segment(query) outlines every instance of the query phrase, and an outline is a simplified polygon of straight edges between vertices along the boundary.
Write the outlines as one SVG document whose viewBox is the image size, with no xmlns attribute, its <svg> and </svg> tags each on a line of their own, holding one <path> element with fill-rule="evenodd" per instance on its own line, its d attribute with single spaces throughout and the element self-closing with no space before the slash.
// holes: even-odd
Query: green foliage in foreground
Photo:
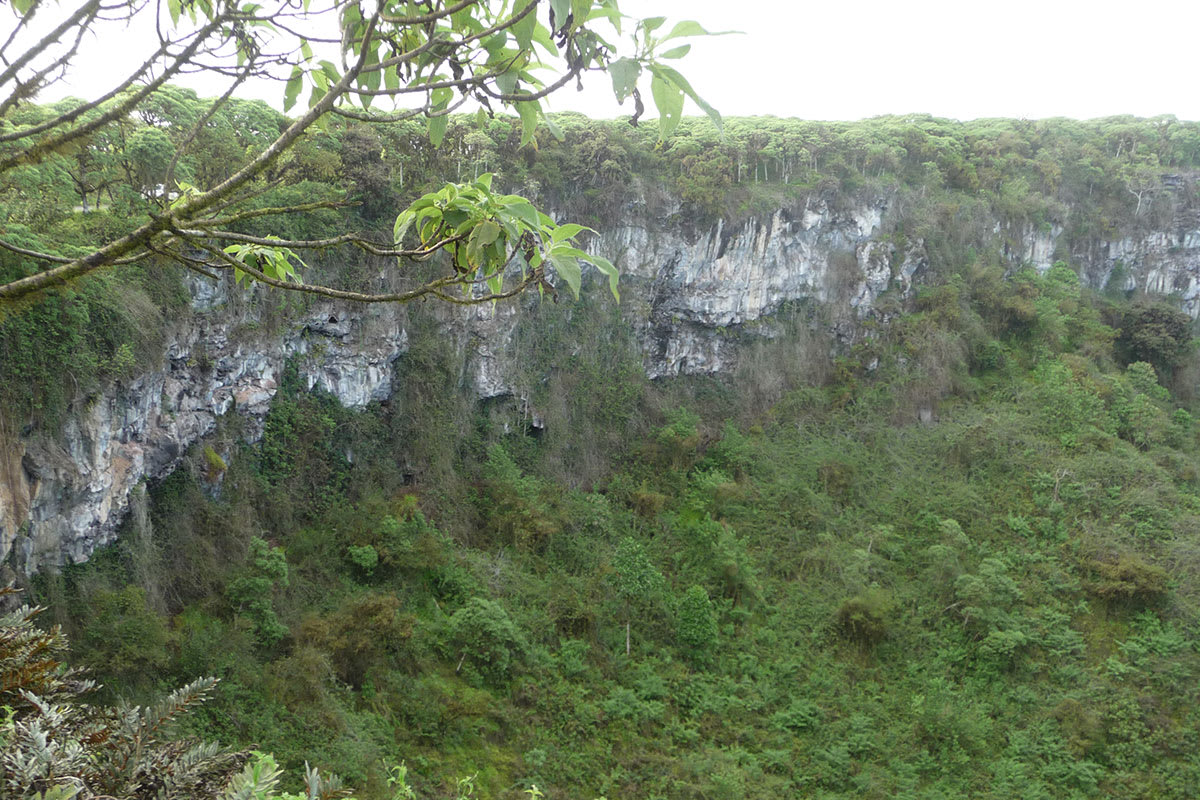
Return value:
<svg viewBox="0 0 1200 800">
<path fill-rule="evenodd" d="M 542 386 L 541 403 L 589 406 L 601 394 L 626 427 L 616 441 L 581 424 L 529 429 L 524 408 L 408 402 L 423 390 L 412 385 L 387 408 L 356 414 L 285 382 L 258 446 L 230 459 L 216 497 L 203 453 L 152 492 L 153 537 L 138 550 L 134 537 L 44 586 L 72 622 L 86 663 L 109 664 L 108 693 L 136 698 L 204 673 L 223 679 L 187 729 L 203 738 L 270 751 L 294 776 L 306 761 L 341 773 L 363 798 L 392 798 L 391 765 L 406 760 L 405 783 L 420 797 L 583 797 L 1193 798 L 1200 792 L 1200 571 L 1200 450 L 1187 387 L 1195 366 L 1190 331 L 1173 310 L 1091 296 L 1066 267 L 1011 275 L 978 265 L 918 294 L 914 308 L 837 358 L 801 321 L 764 345 L 752 364 L 814 363 L 813 379 L 780 386 L 747 366 L 730 385 L 699 378 L 614 393 L 598 363 L 622 367 L 619 352 L 577 349 L 569 389 Z M 562 331 L 622 348 L 601 308 L 587 316 L 544 305 L 526 323 L 553 345 Z M 418 338 L 410 351 L 431 387 L 443 380 L 435 348 Z M 584 464 L 601 477 L 581 486 L 563 464 Z M 155 577 L 127 596 L 136 563 Z M 744 406 L 749 396 L 770 398 L 764 413 Z M 99 657 L 118 638 L 124 658 Z"/>
</svg>

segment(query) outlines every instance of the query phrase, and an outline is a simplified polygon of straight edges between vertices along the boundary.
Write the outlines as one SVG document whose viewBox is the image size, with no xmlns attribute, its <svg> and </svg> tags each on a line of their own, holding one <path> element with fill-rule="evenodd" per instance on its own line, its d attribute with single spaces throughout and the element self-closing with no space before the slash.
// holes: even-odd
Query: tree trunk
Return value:
<svg viewBox="0 0 1200 800">
<path fill-rule="evenodd" d="M 627 619 L 626 628 L 626 656 L 629 657 L 631 649 L 630 644 L 630 627 L 631 625 L 630 620 Z"/>
</svg>

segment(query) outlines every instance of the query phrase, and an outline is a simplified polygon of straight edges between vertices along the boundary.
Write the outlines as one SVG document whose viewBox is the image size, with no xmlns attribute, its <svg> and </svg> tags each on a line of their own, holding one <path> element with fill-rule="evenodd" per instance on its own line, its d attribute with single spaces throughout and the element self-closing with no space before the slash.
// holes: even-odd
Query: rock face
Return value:
<svg viewBox="0 0 1200 800">
<path fill-rule="evenodd" d="M 880 199 L 843 211 L 833 211 L 823 203 L 815 203 L 797 212 L 778 211 L 767 219 L 750 220 L 733 230 L 720 223 L 691 242 L 678 234 L 661 234 L 646 226 L 626 226 L 604 233 L 596 246 L 603 252 L 615 254 L 624 274 L 642 279 L 651 287 L 642 340 L 647 374 L 652 378 L 679 374 L 723 371 L 735 359 L 736 341 L 722 332 L 744 327 L 770 315 L 787 302 L 805 299 L 828 305 L 837 321 L 850 322 L 869 312 L 879 294 L 890 288 L 906 294 L 916 273 L 925 265 L 924 253 L 917 249 L 899 253 L 890 242 L 881 240 L 887 201 Z"/>
<path fill-rule="evenodd" d="M 27 574 L 44 567 L 86 560 L 95 548 L 110 541 L 128 509 L 130 491 L 144 479 L 163 477 L 176 467 L 187 449 L 215 428 L 219 417 L 232 412 L 244 417 L 246 436 L 252 441 L 261 435 L 262 423 L 287 360 L 295 357 L 304 385 L 326 389 L 349 407 L 361 407 L 390 395 L 393 361 L 405 351 L 406 339 L 399 308 L 345 309 L 322 303 L 281 334 L 270 337 L 255 330 L 255 314 L 226 308 L 227 293 L 198 283 L 191 286 L 194 313 L 174 331 L 160 368 L 83 401 L 54 441 L 39 436 L 5 443 L 0 501 L 0 555 L 14 551 L 14 569 Z"/>
<path fill-rule="evenodd" d="M 130 493 L 141 481 L 166 476 L 179 464 L 186 450 L 213 431 L 222 415 L 238 414 L 245 438 L 255 441 L 287 360 L 294 358 L 305 386 L 324 388 L 347 406 L 360 408 L 391 395 L 395 361 L 406 351 L 406 308 L 315 305 L 273 333 L 226 288 L 198 282 L 191 285 L 192 311 L 171 331 L 160 367 L 81 402 L 57 438 L 15 437 L 0 442 L 0 554 L 21 574 L 86 560 L 95 548 L 112 540 L 128 509 Z M 736 360 L 739 338 L 790 301 L 823 303 L 835 328 L 849 336 L 886 291 L 906 296 L 929 262 L 921 241 L 894 244 L 888 198 L 880 197 L 835 210 L 821 201 L 732 227 L 722 224 L 690 237 L 667 222 L 671 208 L 658 219 L 624 219 L 605 230 L 591 245 L 614 260 L 627 277 L 622 310 L 639 335 L 646 372 L 651 377 L 729 370 Z M 1118 278 L 1123 287 L 1178 294 L 1193 317 L 1200 315 L 1200 230 L 1183 228 L 1093 244 L 1069 255 L 1088 285 L 1099 288 Z M 458 346 L 470 388 L 481 398 L 514 393 L 506 350 L 521 314 L 515 305 L 440 311 L 449 346 Z M 994 234 L 1008 242 L 1009 259 L 1047 270 L 1065 246 L 1061 228 L 1008 230 L 997 223 Z"/>
</svg>

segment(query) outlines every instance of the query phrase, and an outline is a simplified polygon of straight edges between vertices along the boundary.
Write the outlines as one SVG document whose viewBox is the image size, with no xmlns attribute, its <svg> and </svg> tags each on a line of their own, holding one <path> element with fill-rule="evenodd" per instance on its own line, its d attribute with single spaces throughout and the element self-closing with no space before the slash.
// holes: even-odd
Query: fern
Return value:
<svg viewBox="0 0 1200 800">
<path fill-rule="evenodd" d="M 0 768 L 0 797 L 33 800 L 97 800 L 103 796 L 130 800 L 197 800 L 221 798 L 246 764 L 249 754 L 226 751 L 214 744 L 170 738 L 170 723 L 207 698 L 217 681 L 204 677 L 181 687 L 151 707 L 102 708 L 90 706 L 80 698 L 95 686 L 78 671 L 64 666 L 69 643 L 57 627 L 42 632 L 33 623 L 40 609 L 24 607 L 0 616 Z M 253 785 L 242 781 L 236 785 L 250 788 L 252 800 L 267 800 L 278 779 L 278 770 L 257 769 Z M 14 593 L 11 589 L 0 588 L 0 598 Z"/>
<path fill-rule="evenodd" d="M 271 755 L 262 753 L 255 753 L 252 761 L 246 765 L 242 772 L 235 776 L 223 796 L 221 800 L 268 800 L 272 798 L 282 772 Z"/>
</svg>

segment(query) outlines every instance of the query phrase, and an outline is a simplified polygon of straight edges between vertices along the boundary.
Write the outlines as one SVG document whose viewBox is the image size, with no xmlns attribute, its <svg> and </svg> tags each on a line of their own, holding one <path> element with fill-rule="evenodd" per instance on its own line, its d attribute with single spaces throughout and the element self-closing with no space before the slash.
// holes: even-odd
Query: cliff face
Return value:
<svg viewBox="0 0 1200 800">
<path fill-rule="evenodd" d="M 0 471 L 0 555 L 15 550 L 13 564 L 20 573 L 86 560 L 95 548 L 109 542 L 128 509 L 130 492 L 142 481 L 170 474 L 189 447 L 214 430 L 219 417 L 233 412 L 244 418 L 247 438 L 256 440 L 286 361 L 296 357 L 302 379 L 308 387 L 321 386 L 352 408 L 389 396 L 393 361 L 404 351 L 406 343 L 400 308 L 342 310 L 328 305 L 317 306 L 277 336 L 258 333 L 254 311 L 227 309 L 227 292 L 199 282 L 191 284 L 193 312 L 171 332 L 161 367 L 83 401 L 55 440 L 36 436 L 5 443 Z"/>
<path fill-rule="evenodd" d="M 599 246 L 618 255 L 623 274 L 643 280 L 651 287 L 644 319 L 639 319 L 646 371 L 651 378 L 680 374 L 723 371 L 736 358 L 736 340 L 722 333 L 731 328 L 745 328 L 779 309 L 784 303 L 805 298 L 828 306 L 836 326 L 846 326 L 870 311 L 878 295 L 890 288 L 907 295 L 914 276 L 927 262 L 919 246 L 902 252 L 883 238 L 887 200 L 881 198 L 838 212 L 819 202 L 794 212 L 781 210 L 764 219 L 752 219 L 733 229 L 720 223 L 691 242 L 678 235 L 656 233 L 649 227 L 625 226 L 603 234 Z"/>
<path fill-rule="evenodd" d="M 87 559 L 97 547 L 111 541 L 128 509 L 130 493 L 141 481 L 166 476 L 179 464 L 186 450 L 212 432 L 223 415 L 238 414 L 245 439 L 256 441 L 285 363 L 294 358 L 305 386 L 325 389 L 351 408 L 388 398 L 393 386 L 394 363 L 406 350 L 407 309 L 318 304 L 276 332 L 264 332 L 254 311 L 231 301 L 230 289 L 192 283 L 192 312 L 171 331 L 160 367 L 83 401 L 55 439 L 34 435 L 0 443 L 0 553 L 22 574 Z M 637 332 L 648 377 L 729 370 L 737 357 L 738 332 L 752 335 L 756 324 L 790 301 L 807 300 L 826 305 L 833 325 L 848 336 L 886 290 L 907 295 L 930 261 L 920 240 L 899 248 L 892 240 L 888 198 L 881 197 L 836 210 L 821 202 L 730 227 L 720 224 L 691 238 L 660 219 L 627 220 L 606 229 L 591 246 L 612 258 L 625 274 L 623 313 Z M 1102 288 L 1120 266 L 1126 287 L 1179 295 L 1194 318 L 1200 313 L 1200 230 L 1183 227 L 1115 241 L 1096 241 L 1070 255 L 1087 284 Z M 505 349 L 521 316 L 512 304 L 444 312 L 447 339 L 459 346 L 471 387 L 480 398 L 513 393 L 513 366 Z M 1046 269 L 1063 249 L 1062 230 L 1009 229 L 997 224 L 994 234 L 1007 242 L 1010 259 Z"/>
</svg>

